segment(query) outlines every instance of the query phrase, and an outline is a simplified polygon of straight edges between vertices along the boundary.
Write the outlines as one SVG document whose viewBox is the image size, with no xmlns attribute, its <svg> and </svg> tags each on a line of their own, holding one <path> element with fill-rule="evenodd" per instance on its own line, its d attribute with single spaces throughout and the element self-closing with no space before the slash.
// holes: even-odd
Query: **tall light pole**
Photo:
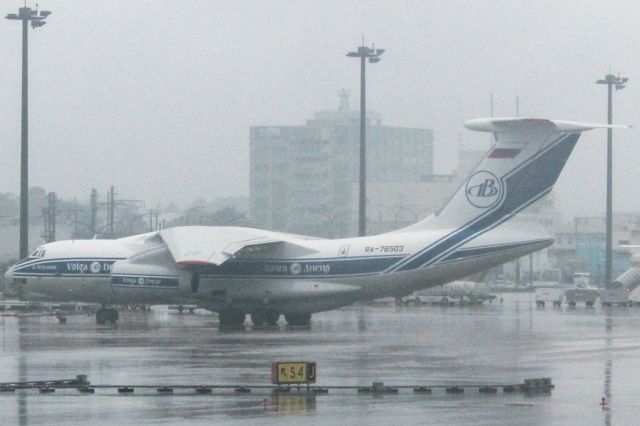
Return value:
<svg viewBox="0 0 640 426">
<path fill-rule="evenodd" d="M 356 50 L 347 53 L 347 57 L 356 57 L 360 58 L 361 68 L 360 115 L 360 148 L 359 171 L 359 236 L 366 236 L 366 106 L 365 69 L 366 59 L 371 63 L 376 63 L 380 61 L 380 56 L 384 53 L 385 49 L 380 49 L 370 48 L 363 45 Z"/>
<path fill-rule="evenodd" d="M 39 28 L 46 24 L 45 19 L 52 13 L 49 11 L 43 11 L 33 10 L 25 6 L 19 9 L 18 14 L 7 14 L 5 19 L 22 21 L 22 91 L 21 114 L 21 165 L 20 188 L 20 229 L 19 258 L 24 260 L 28 255 L 28 144 L 28 24 L 31 23 L 32 28 Z"/>
<path fill-rule="evenodd" d="M 605 276 L 605 286 L 608 286 L 612 281 L 612 129 L 608 127 L 607 134 L 607 177 L 606 200 L 606 253 Z M 615 85 L 616 90 L 620 90 L 624 88 L 628 78 L 607 74 L 604 79 L 597 80 L 595 84 L 606 84 L 608 88 L 608 124 L 612 125 L 612 89 Z"/>
</svg>

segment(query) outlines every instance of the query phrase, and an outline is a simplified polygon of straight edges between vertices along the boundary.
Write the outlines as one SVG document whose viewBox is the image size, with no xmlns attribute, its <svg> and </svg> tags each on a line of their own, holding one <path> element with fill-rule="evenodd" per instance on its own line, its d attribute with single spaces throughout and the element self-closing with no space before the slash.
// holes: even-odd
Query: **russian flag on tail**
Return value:
<svg viewBox="0 0 640 426">
<path fill-rule="evenodd" d="M 488 158 L 493 158 L 506 159 L 513 158 L 518 155 L 518 153 L 522 150 L 518 148 L 496 148 L 489 154 Z"/>
</svg>

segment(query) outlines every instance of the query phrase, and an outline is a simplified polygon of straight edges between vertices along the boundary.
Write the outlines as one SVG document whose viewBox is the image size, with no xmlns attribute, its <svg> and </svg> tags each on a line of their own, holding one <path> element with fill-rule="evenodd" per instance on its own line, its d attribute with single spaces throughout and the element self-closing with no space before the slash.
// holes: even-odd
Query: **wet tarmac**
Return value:
<svg viewBox="0 0 640 426">
<path fill-rule="evenodd" d="M 177 394 L 161 396 L 150 390 L 122 396 L 113 389 L 98 389 L 93 396 L 68 389 L 45 395 L 29 389 L 0 395 L 1 424 L 325 424 L 358 425 L 381 424 L 637 424 L 640 400 L 640 308 L 536 308 L 531 294 L 504 295 L 504 302 L 464 307 L 355 307 L 314 315 L 311 328 L 293 329 L 288 327 L 218 331 L 216 315 L 179 315 L 161 311 L 146 313 L 122 313 L 119 326 L 97 326 L 91 316 L 70 316 L 66 324 L 59 324 L 55 318 L 0 318 L 0 382 L 72 378 L 85 373 L 93 384 L 135 385 L 218 384 L 269 385 L 272 360 L 310 360 L 318 362 L 318 385 L 370 385 L 375 381 L 384 381 L 386 385 L 431 385 L 520 383 L 524 378 L 551 377 L 556 386 L 550 395 L 505 394 L 483 395 L 471 390 L 461 395 L 404 393 L 380 396 L 359 395 L 354 391 L 332 391 L 327 395 L 272 395 L 267 392 L 236 395 L 229 391 L 210 395 Z M 600 407 L 601 397 L 607 397 L 608 406 Z"/>
</svg>

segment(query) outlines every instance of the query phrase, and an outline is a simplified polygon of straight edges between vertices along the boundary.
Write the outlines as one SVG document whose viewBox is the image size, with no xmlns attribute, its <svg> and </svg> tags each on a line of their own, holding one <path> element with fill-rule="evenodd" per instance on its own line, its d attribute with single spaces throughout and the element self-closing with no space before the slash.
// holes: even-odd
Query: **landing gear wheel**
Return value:
<svg viewBox="0 0 640 426">
<path fill-rule="evenodd" d="M 106 320 L 112 324 L 114 324 L 118 321 L 119 317 L 119 313 L 118 313 L 117 309 L 112 308 L 106 310 Z"/>
<path fill-rule="evenodd" d="M 242 311 L 235 309 L 226 309 L 219 312 L 218 315 L 219 323 L 221 327 L 242 327 L 243 323 L 244 323 L 246 314 Z"/>
<path fill-rule="evenodd" d="M 310 325 L 311 313 L 292 313 L 286 314 L 285 312 L 285 318 L 288 325 L 293 326 L 306 326 Z"/>
<path fill-rule="evenodd" d="M 179 314 L 183 314 L 184 310 L 184 307 L 181 305 L 180 304 L 177 308 Z"/>
<path fill-rule="evenodd" d="M 440 300 L 440 304 L 443 306 L 449 306 L 449 299 L 447 297 L 444 297 Z"/>
<path fill-rule="evenodd" d="M 106 322 L 106 309 L 102 308 L 101 308 L 96 311 L 96 323 L 100 325 L 104 325 Z"/>
<path fill-rule="evenodd" d="M 595 302 L 591 301 L 589 301 L 585 303 L 586 307 L 591 308 L 594 306 Z"/>
<path fill-rule="evenodd" d="M 576 306 L 576 302 L 572 301 L 568 303 L 568 304 L 570 308 L 575 308 Z"/>
<path fill-rule="evenodd" d="M 280 317 L 280 312 L 272 310 L 267 310 L 266 315 L 266 320 L 267 324 L 272 326 L 276 326 Z"/>
<path fill-rule="evenodd" d="M 263 326 L 267 321 L 267 314 L 266 310 L 261 309 L 251 313 L 251 319 L 254 326 L 259 327 Z"/>
<path fill-rule="evenodd" d="M 96 320 L 97 324 L 102 325 L 106 324 L 106 322 L 111 322 L 109 323 L 115 324 L 119 318 L 119 314 L 116 308 L 106 308 L 102 307 L 96 311 Z"/>
</svg>

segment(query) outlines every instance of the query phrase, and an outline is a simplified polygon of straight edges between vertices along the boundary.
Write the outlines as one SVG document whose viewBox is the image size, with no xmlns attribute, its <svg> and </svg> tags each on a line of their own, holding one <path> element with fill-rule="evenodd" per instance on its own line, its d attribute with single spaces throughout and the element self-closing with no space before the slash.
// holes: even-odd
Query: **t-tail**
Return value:
<svg viewBox="0 0 640 426">
<path fill-rule="evenodd" d="M 400 231 L 407 232 L 433 230 L 447 230 L 442 238 L 412 258 L 406 260 L 400 269 L 405 270 L 426 265 L 444 258 L 458 248 L 504 223 L 549 193 L 559 176 L 582 132 L 593 128 L 626 127 L 539 119 L 515 118 L 488 118 L 471 120 L 464 124 L 468 129 L 494 133 L 495 144 L 440 211 L 426 219 Z"/>
</svg>

